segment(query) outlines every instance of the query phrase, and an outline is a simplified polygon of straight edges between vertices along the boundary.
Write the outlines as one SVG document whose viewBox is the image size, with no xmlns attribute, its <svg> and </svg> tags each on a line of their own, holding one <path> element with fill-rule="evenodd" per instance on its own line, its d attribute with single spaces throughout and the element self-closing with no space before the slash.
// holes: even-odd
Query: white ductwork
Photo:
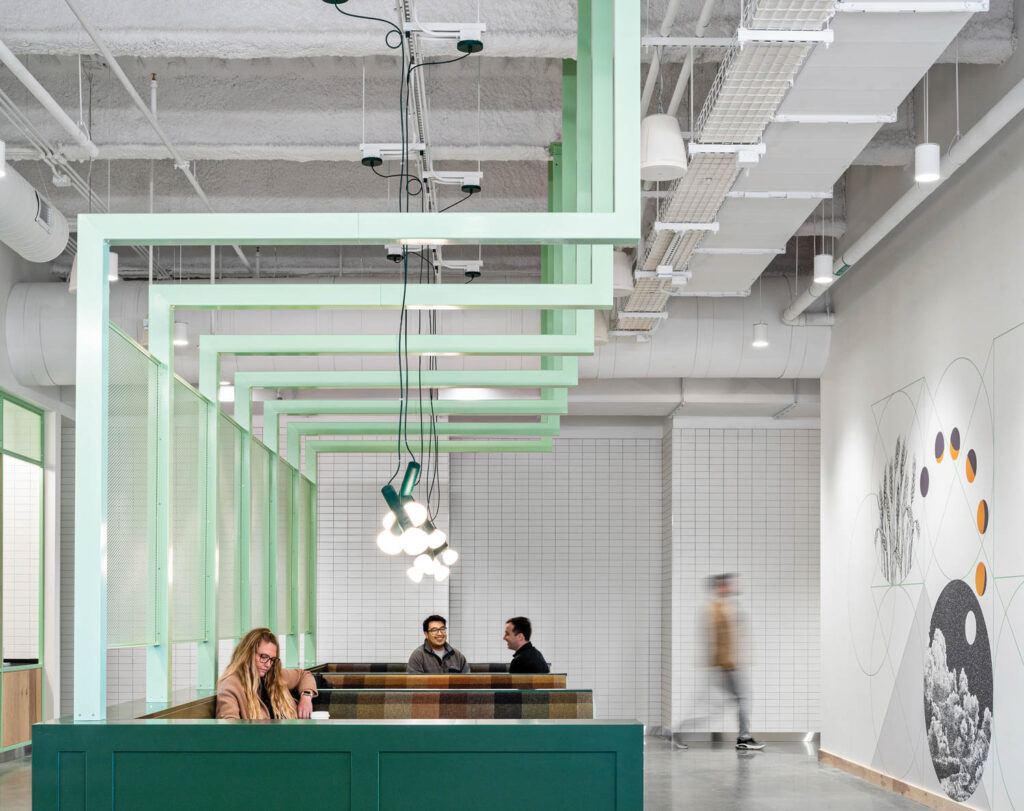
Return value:
<svg viewBox="0 0 1024 811">
<path fill-rule="evenodd" d="M 941 162 L 940 179 L 933 183 L 917 183 L 901 197 L 855 241 L 845 249 L 834 265 L 834 274 L 838 279 L 897 227 L 950 177 L 1024 109 L 1024 79 L 1018 83 L 977 122 L 966 134 L 951 147 Z M 798 323 L 798 319 L 807 317 L 803 312 L 829 288 L 828 284 L 811 284 L 806 290 L 793 300 L 783 313 L 783 319 L 788 323 Z"/>
<path fill-rule="evenodd" d="M 41 263 L 51 261 L 61 254 L 68 242 L 69 228 L 66 218 L 24 178 L 8 164 L 4 164 L 6 172 L 0 178 L 0 240 L 29 262 Z"/>
<path fill-rule="evenodd" d="M 647 342 L 620 339 L 600 348 L 594 356 L 581 358 L 579 376 L 583 378 L 818 378 L 824 368 L 830 345 L 830 328 L 826 326 L 793 327 L 782 323 L 777 316 L 792 292 L 785 278 L 764 279 L 762 297 L 754 295 L 743 298 L 672 298 L 668 305 L 668 317 Z M 767 322 L 769 346 L 763 350 L 751 347 L 754 322 Z"/>
<path fill-rule="evenodd" d="M 770 315 L 779 312 L 791 293 L 785 279 L 771 279 L 764 284 L 763 307 L 756 296 L 733 299 L 673 299 L 668 318 L 646 344 L 627 338 L 597 346 L 594 357 L 580 357 L 580 378 L 680 377 L 813 378 L 820 376 L 829 348 L 829 327 L 791 328 Z M 26 386 L 74 385 L 76 300 L 62 283 L 28 283 L 15 285 L 8 300 L 5 329 L 11 365 L 17 379 Z M 215 313 L 215 329 L 211 329 L 211 312 L 178 310 L 174 320 L 187 322 L 190 334 L 368 334 L 391 335 L 397 330 L 398 314 L 392 311 L 303 310 L 226 310 Z M 438 330 L 445 334 L 536 334 L 539 330 L 539 311 L 510 310 L 504 311 L 464 310 L 441 313 Z M 235 371 L 301 369 L 393 369 L 394 355 L 374 356 L 272 357 L 226 357 L 222 364 L 223 376 L 230 377 Z M 122 281 L 110 287 L 110 318 L 130 335 L 140 339 L 148 305 L 148 284 Z M 458 356 L 437 358 L 443 369 L 538 369 L 537 357 Z M 176 352 L 176 371 L 194 382 L 198 371 L 198 354 L 194 345 Z M 753 323 L 768 321 L 770 346 L 760 351 L 750 346 Z M 410 332 L 417 331 L 420 312 L 410 312 Z"/>
</svg>

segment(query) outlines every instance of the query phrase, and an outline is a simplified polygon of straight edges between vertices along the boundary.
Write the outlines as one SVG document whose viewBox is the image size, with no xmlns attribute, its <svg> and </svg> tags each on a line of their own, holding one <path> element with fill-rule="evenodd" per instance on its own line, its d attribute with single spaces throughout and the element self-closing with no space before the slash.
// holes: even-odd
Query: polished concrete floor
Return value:
<svg viewBox="0 0 1024 811">
<path fill-rule="evenodd" d="M 794 811 L 832 809 L 851 811 L 882 809 L 920 809 L 924 806 L 885 791 L 835 769 L 818 764 L 814 745 L 795 743 L 771 743 L 761 752 L 739 752 L 725 744 L 691 744 L 687 750 L 673 748 L 664 738 L 647 738 L 645 749 L 645 808 L 651 811 L 663 809 L 748 809 Z M 24 758 L 0 765 L 0 810 L 15 811 L 31 808 L 31 759 Z"/>
</svg>

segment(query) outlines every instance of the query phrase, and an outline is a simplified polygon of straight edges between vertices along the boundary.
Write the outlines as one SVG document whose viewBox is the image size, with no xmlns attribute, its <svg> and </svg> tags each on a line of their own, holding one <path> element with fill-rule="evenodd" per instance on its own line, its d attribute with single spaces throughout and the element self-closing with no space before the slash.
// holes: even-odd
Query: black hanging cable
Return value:
<svg viewBox="0 0 1024 811">
<path fill-rule="evenodd" d="M 469 192 L 463 197 L 452 203 L 444 208 L 440 209 L 440 214 L 460 204 L 471 197 L 476 192 Z"/>
</svg>

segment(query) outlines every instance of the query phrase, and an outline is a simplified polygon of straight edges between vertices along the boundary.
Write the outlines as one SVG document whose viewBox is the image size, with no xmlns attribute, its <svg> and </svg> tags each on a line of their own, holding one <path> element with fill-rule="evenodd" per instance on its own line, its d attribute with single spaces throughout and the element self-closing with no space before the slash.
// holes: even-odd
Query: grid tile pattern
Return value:
<svg viewBox="0 0 1024 811">
<path fill-rule="evenodd" d="M 671 721 L 673 731 L 700 732 L 736 730 L 735 707 L 717 687 L 717 675 L 707 668 L 707 577 L 720 571 L 739 574 L 740 658 L 749 698 L 753 731 L 807 731 L 819 729 L 819 432 L 815 430 L 741 430 L 676 428 L 672 436 L 673 523 L 672 538 L 673 629 L 671 654 L 672 706 Z"/>
<path fill-rule="evenodd" d="M 75 434 L 75 422 L 62 417 L 60 421 L 61 440 L 60 449 L 60 527 L 59 546 L 60 568 L 59 602 L 60 620 L 60 699 L 59 716 L 67 716 L 73 712 L 74 640 L 74 520 L 75 500 L 74 496 Z"/>
<path fill-rule="evenodd" d="M 318 465 L 317 657 L 319 661 L 406 661 L 414 648 L 423 643 L 422 620 L 433 612 L 447 616 L 452 643 L 470 659 L 484 661 L 466 649 L 463 631 L 448 611 L 448 581 L 437 583 L 431 577 L 416 585 L 405 576 L 412 559 L 405 555 L 387 557 L 375 544 L 385 510 L 380 489 L 397 470 L 394 454 L 319 454 Z M 454 548 L 462 552 L 460 537 L 448 526 L 448 455 L 442 453 L 438 472 L 442 502 L 437 524 L 448 532 Z M 426 472 L 416 490 L 417 499 L 425 499 Z M 453 578 L 461 565 L 461 559 L 453 570 Z M 404 459 L 399 479 L 404 472 Z"/>
<path fill-rule="evenodd" d="M 450 538 L 463 555 L 451 576 L 451 613 L 458 630 L 457 644 L 472 661 L 507 661 L 511 656 L 502 639 L 504 620 L 514 615 L 527 615 L 534 624 L 534 640 L 556 672 L 567 672 L 570 688 L 594 690 L 595 718 L 637 718 L 646 723 L 657 723 L 660 715 L 660 630 L 661 446 L 656 439 L 556 439 L 552 454 L 464 454 L 452 460 L 452 520 Z"/>
<path fill-rule="evenodd" d="M 750 11 L 746 25 L 751 28 L 759 30 L 801 30 L 816 31 L 821 30 L 825 23 L 835 15 L 835 4 L 834 0 L 762 0 L 749 5 Z"/>
<path fill-rule="evenodd" d="M 39 633 L 41 520 L 42 468 L 5 454 L 2 465 L 2 556 L 2 614 L 3 618 L 2 657 L 6 660 L 31 660 L 40 658 Z"/>
</svg>

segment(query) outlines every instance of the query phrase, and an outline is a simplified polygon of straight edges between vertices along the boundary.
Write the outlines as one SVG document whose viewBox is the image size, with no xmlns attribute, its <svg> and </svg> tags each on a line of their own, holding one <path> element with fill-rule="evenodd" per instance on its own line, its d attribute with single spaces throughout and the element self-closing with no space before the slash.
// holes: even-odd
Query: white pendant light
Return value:
<svg viewBox="0 0 1024 811">
<path fill-rule="evenodd" d="M 4 140 L 0 140 L 0 177 L 4 177 L 6 174 L 6 145 Z"/>
<path fill-rule="evenodd" d="M 929 141 L 929 76 L 927 71 L 923 79 L 923 113 L 924 143 L 918 144 L 915 148 L 915 182 L 929 183 L 938 181 L 941 177 L 940 166 L 941 161 L 939 144 Z"/>
<path fill-rule="evenodd" d="M 395 555 L 403 551 L 403 541 L 401 536 L 397 536 L 389 530 L 383 530 L 377 537 L 377 545 L 382 552 L 388 555 Z"/>
<path fill-rule="evenodd" d="M 753 338 L 751 346 L 758 349 L 768 348 L 769 344 L 767 323 L 763 322 L 758 322 L 753 325 Z"/>
<path fill-rule="evenodd" d="M 457 561 L 459 556 L 456 550 L 449 547 L 441 553 L 441 561 L 444 565 L 449 567 Z"/>
<path fill-rule="evenodd" d="M 407 571 L 407 575 L 412 582 L 416 583 L 420 583 L 423 579 L 424 575 L 422 571 L 414 567 L 410 567 Z"/>
<path fill-rule="evenodd" d="M 941 176 L 940 169 L 941 158 L 939 144 L 927 142 L 919 144 L 915 147 L 915 182 L 930 183 L 939 180 Z"/>
<path fill-rule="evenodd" d="M 829 285 L 834 281 L 833 268 L 834 264 L 833 255 L 829 253 L 820 253 L 815 255 L 813 266 L 813 283 L 820 285 Z"/>
<path fill-rule="evenodd" d="M 174 346 L 185 346 L 189 345 L 189 340 L 188 327 L 186 323 L 175 321 L 174 325 L 173 342 Z"/>
<path fill-rule="evenodd" d="M 115 282 L 119 280 L 118 269 L 119 264 L 118 259 L 118 255 L 114 250 L 109 251 L 108 270 L 108 281 Z"/>
<path fill-rule="evenodd" d="M 438 565 L 433 572 L 436 582 L 442 582 L 449 577 L 451 569 L 443 565 Z"/>
<path fill-rule="evenodd" d="M 643 119 L 641 125 L 641 179 L 647 181 L 667 181 L 679 179 L 687 169 L 686 148 L 679 126 L 678 120 L 674 116 L 666 114 L 654 114 Z"/>
<path fill-rule="evenodd" d="M 613 297 L 619 297 L 631 295 L 634 289 L 634 284 L 632 263 L 629 257 L 624 251 L 616 250 L 613 255 Z"/>
</svg>

